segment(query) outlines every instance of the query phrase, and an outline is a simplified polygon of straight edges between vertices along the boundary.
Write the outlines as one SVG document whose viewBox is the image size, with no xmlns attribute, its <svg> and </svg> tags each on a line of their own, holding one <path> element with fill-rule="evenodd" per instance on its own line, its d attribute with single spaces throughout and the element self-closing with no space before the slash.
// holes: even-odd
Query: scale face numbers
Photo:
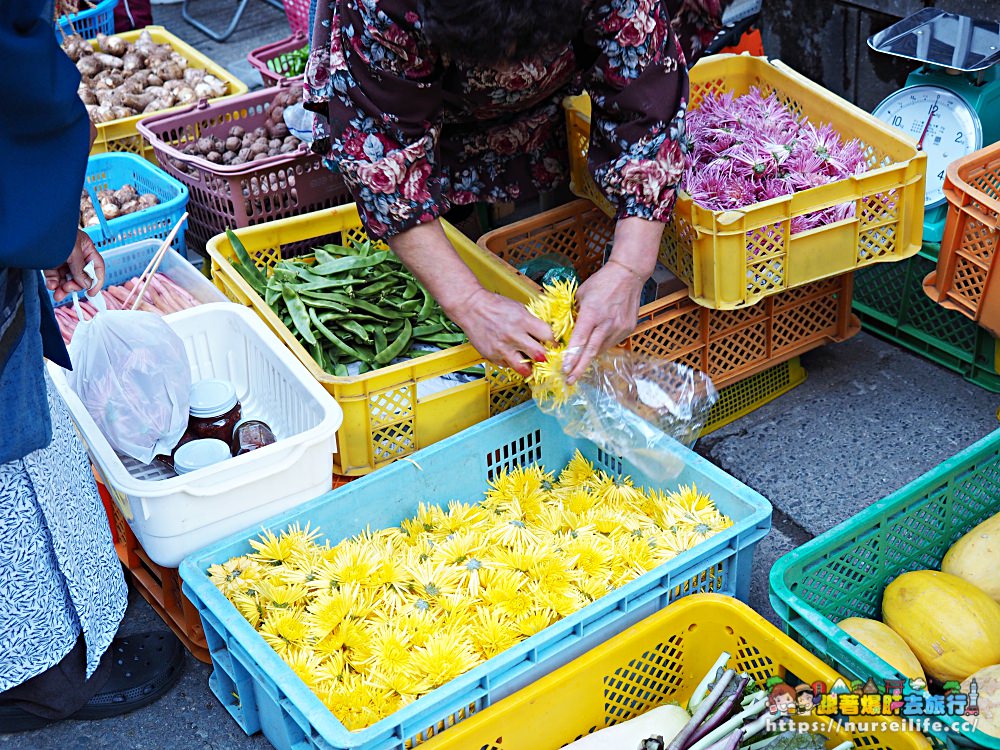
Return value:
<svg viewBox="0 0 1000 750">
<path fill-rule="evenodd" d="M 885 122 L 896 127 L 919 142 L 927 157 L 927 169 L 925 207 L 932 208 L 944 203 L 943 185 L 946 169 L 951 162 L 981 148 L 982 128 L 978 115 L 961 96 L 945 88 L 931 85 L 916 85 L 894 92 L 876 107 L 873 114 Z"/>
</svg>

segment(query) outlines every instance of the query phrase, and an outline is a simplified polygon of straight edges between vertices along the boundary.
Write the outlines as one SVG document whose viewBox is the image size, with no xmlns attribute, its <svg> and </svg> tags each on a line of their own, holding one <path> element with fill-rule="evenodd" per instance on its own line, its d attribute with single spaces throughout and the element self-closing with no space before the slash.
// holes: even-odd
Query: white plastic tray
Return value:
<svg viewBox="0 0 1000 750">
<path fill-rule="evenodd" d="M 50 363 L 49 367 L 54 384 L 66 402 L 99 475 L 149 557 L 163 567 L 177 567 L 185 556 L 236 532 L 248 529 L 269 517 L 330 490 L 333 455 L 336 451 L 336 432 L 342 421 L 342 409 L 250 309 L 228 303 L 204 305 L 163 318 L 184 341 L 194 379 L 216 377 L 234 382 L 245 414 L 268 422 L 278 438 L 278 443 L 187 475 L 162 478 L 159 472 L 144 475 L 137 465 L 128 470 L 68 384 L 64 370 Z"/>
</svg>

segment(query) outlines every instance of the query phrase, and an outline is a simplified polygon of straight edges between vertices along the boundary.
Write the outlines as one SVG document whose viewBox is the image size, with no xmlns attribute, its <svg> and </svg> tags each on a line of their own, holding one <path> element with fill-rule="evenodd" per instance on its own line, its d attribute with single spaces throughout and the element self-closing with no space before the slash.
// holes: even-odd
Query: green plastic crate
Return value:
<svg viewBox="0 0 1000 750">
<path fill-rule="evenodd" d="M 971 382 L 992 392 L 1000 392 L 997 339 L 960 313 L 942 307 L 927 296 L 922 287 L 924 277 L 936 268 L 937 254 L 925 246 L 917 256 L 899 262 L 872 265 L 855 273 L 853 308 L 861 320 L 863 328 L 958 373 Z"/>
<path fill-rule="evenodd" d="M 968 530 L 1000 511 L 1000 430 L 997 430 L 852 518 L 777 560 L 770 573 L 770 602 L 789 633 L 837 671 L 858 679 L 904 679 L 897 671 L 834 624 L 848 617 L 880 619 L 882 593 L 887 584 L 904 572 L 923 569 L 938 569 L 946 550 Z M 1000 740 L 979 731 L 933 733 L 933 739 L 948 746 L 1000 748 Z M 947 717 L 930 717 L 947 724 Z"/>
</svg>

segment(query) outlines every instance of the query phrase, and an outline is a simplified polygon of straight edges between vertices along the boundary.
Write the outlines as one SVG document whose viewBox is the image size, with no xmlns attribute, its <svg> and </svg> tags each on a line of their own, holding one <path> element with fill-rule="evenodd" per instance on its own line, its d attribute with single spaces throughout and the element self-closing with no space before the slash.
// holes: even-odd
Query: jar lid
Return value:
<svg viewBox="0 0 1000 750">
<path fill-rule="evenodd" d="M 234 433 L 241 425 L 252 422 L 256 422 L 261 424 L 270 429 L 270 425 L 260 419 L 256 417 L 249 417 L 243 416 L 234 426 Z"/>
<path fill-rule="evenodd" d="M 205 379 L 192 383 L 190 390 L 190 416 L 201 418 L 219 416 L 229 411 L 237 404 L 238 400 L 235 387 L 231 382 L 218 379 Z"/>
<path fill-rule="evenodd" d="M 176 450 L 173 457 L 176 474 L 186 474 L 231 458 L 230 447 L 223 441 L 216 439 L 199 439 L 185 443 Z"/>
</svg>

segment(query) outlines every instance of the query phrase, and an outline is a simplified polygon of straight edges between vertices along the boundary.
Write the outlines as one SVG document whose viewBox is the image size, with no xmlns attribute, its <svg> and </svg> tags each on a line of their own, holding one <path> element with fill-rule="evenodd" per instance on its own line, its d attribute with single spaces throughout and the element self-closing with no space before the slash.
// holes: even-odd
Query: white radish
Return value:
<svg viewBox="0 0 1000 750">
<path fill-rule="evenodd" d="M 631 750 L 638 747 L 641 742 L 651 737 L 660 736 L 665 744 L 677 735 L 690 719 L 689 714 L 681 707 L 674 705 L 665 705 L 653 709 L 633 719 L 595 732 L 565 746 L 562 750 Z"/>
</svg>

